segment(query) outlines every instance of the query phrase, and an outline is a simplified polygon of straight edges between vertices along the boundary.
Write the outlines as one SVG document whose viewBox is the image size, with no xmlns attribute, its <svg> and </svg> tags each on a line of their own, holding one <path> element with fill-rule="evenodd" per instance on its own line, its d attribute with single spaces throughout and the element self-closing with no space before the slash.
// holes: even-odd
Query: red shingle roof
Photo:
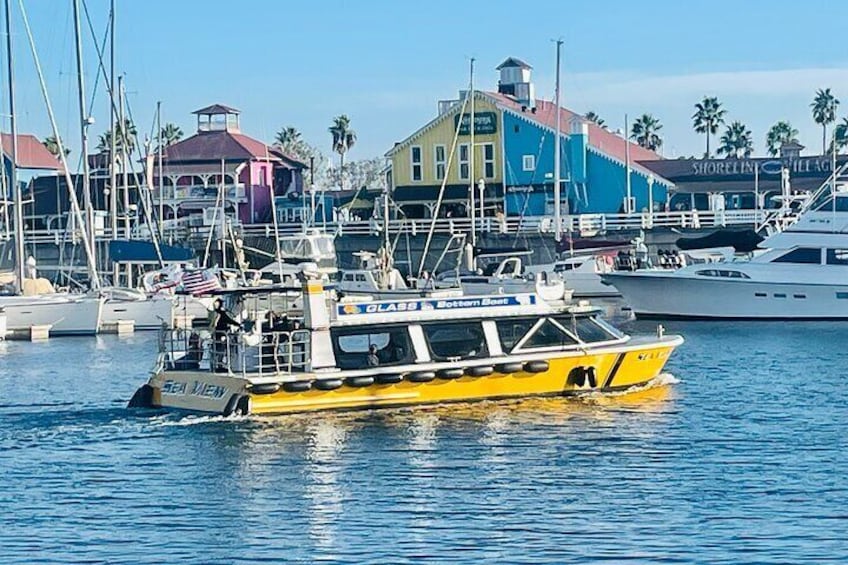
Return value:
<svg viewBox="0 0 848 565">
<path fill-rule="evenodd" d="M 630 143 L 630 163 L 634 164 L 641 160 L 661 160 L 661 156 L 632 142 L 626 142 L 624 138 L 593 123 L 588 120 L 584 120 L 588 125 L 588 144 L 599 151 L 623 162 L 626 160 L 626 144 Z M 530 108 L 522 111 L 522 104 L 510 96 L 495 92 L 485 92 L 486 95 L 492 98 L 499 104 L 519 113 L 529 120 L 537 122 L 554 130 L 556 126 L 556 116 L 555 105 L 552 101 L 536 100 L 536 113 L 532 112 Z M 581 116 L 565 108 L 561 108 L 560 121 L 561 131 L 568 134 L 570 130 L 570 122 L 573 118 Z M 632 166 L 639 168 L 637 164 Z"/>
<path fill-rule="evenodd" d="M 28 134 L 17 134 L 17 167 L 23 169 L 63 170 L 61 164 L 46 148 L 35 136 Z M 3 153 L 9 158 L 11 158 L 11 146 L 12 138 L 11 134 L 3 133 L 1 136 Z"/>
<path fill-rule="evenodd" d="M 221 131 L 209 131 L 207 132 L 200 132 L 186 139 L 167 147 L 164 153 L 164 161 L 171 163 L 198 161 L 239 160 L 243 161 L 255 159 L 263 159 L 278 160 L 272 149 L 263 143 L 240 133 Z"/>
</svg>

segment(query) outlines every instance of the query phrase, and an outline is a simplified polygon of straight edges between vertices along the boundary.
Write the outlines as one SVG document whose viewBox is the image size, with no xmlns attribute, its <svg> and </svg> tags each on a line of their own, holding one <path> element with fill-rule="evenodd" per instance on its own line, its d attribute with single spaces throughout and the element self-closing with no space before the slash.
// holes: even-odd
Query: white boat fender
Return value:
<svg viewBox="0 0 848 565">
<path fill-rule="evenodd" d="M 523 368 L 525 372 L 532 373 L 540 373 L 548 371 L 549 367 L 548 361 L 542 360 L 536 360 L 534 361 L 530 361 L 525 363 Z"/>
<path fill-rule="evenodd" d="M 419 383 L 424 383 L 432 381 L 436 378 L 436 374 L 433 372 L 415 372 L 408 374 L 407 378 L 410 382 Z"/>
<path fill-rule="evenodd" d="M 396 384 L 402 382 L 404 376 L 400 374 L 382 374 L 376 376 L 375 379 L 376 383 L 381 384 Z"/>
<path fill-rule="evenodd" d="M 282 388 L 287 392 L 303 392 L 308 391 L 312 387 L 312 383 L 308 381 L 292 381 L 283 383 Z"/>
<path fill-rule="evenodd" d="M 469 367 L 465 369 L 464 374 L 470 377 L 481 377 L 491 375 L 494 371 L 494 367 L 490 366 L 477 366 L 473 367 Z"/>
<path fill-rule="evenodd" d="M 505 374 L 510 374 L 519 372 L 523 369 L 523 364 L 519 362 L 513 362 L 509 363 L 504 363 L 496 365 L 495 369 L 496 369 L 498 373 Z"/>
<path fill-rule="evenodd" d="M 329 391 L 337 389 L 341 387 L 344 382 L 340 379 L 319 379 L 314 382 L 313 387 L 316 389 L 323 391 Z"/>
<path fill-rule="evenodd" d="M 260 395 L 277 393 L 280 389 L 280 383 L 264 383 L 250 386 L 250 392 Z"/>
<path fill-rule="evenodd" d="M 373 385 L 375 380 L 373 376 L 359 376 L 355 377 L 348 377 L 343 381 L 347 386 L 354 387 L 364 387 L 368 386 Z"/>
<path fill-rule="evenodd" d="M 144 384 L 134 393 L 129 402 L 127 408 L 152 408 L 153 387 L 148 384 Z"/>
<path fill-rule="evenodd" d="M 465 371 L 461 368 L 449 368 L 437 371 L 437 376 L 441 379 L 455 379 L 463 376 Z"/>
</svg>

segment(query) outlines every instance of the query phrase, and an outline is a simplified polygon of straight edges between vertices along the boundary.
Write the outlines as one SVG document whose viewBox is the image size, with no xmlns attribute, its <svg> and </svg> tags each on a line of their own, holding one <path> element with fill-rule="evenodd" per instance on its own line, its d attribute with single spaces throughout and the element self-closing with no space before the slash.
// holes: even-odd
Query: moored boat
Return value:
<svg viewBox="0 0 848 565">
<path fill-rule="evenodd" d="M 180 330 L 166 333 L 152 378 L 135 393 L 129 406 L 179 409 L 201 413 L 279 414 L 338 409 L 358 409 L 535 396 L 552 396 L 591 391 L 623 390 L 648 383 L 660 374 L 670 354 L 683 341 L 681 337 L 661 335 L 631 338 L 599 318 L 598 311 L 584 305 L 556 308 L 532 293 L 483 296 L 338 303 L 327 300 L 319 281 L 305 281 L 303 318 L 279 327 L 267 311 L 249 308 L 249 304 L 267 304 L 271 301 L 258 295 L 270 290 L 251 290 L 227 295 L 233 314 L 225 322 L 240 324 L 237 331 L 219 329 L 208 335 Z"/>
</svg>

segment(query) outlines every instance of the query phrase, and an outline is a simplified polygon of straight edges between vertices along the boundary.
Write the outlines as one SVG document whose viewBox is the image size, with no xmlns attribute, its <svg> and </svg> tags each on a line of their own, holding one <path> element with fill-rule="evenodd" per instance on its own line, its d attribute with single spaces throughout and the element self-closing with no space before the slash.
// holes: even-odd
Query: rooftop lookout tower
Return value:
<svg viewBox="0 0 848 565">
<path fill-rule="evenodd" d="M 531 73 L 532 67 L 525 62 L 517 58 L 509 57 L 495 69 L 500 72 L 500 78 L 498 84 L 498 92 L 502 94 L 510 95 L 523 105 L 529 108 L 536 107 L 535 90 L 534 85 L 531 81 Z"/>
<path fill-rule="evenodd" d="M 194 111 L 193 114 L 197 115 L 197 133 L 217 131 L 224 131 L 234 133 L 240 133 L 239 124 L 239 117 L 240 111 L 222 104 L 213 104 L 213 105 Z"/>
</svg>

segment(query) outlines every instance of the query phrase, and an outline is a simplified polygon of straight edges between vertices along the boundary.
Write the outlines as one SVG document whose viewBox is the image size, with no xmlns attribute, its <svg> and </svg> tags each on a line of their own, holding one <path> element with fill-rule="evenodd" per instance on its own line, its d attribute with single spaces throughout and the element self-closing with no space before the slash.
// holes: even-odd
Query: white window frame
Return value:
<svg viewBox="0 0 848 565">
<path fill-rule="evenodd" d="M 535 171 L 536 167 L 535 159 L 535 155 L 530 154 L 522 156 L 522 170 L 525 172 L 531 172 Z"/>
<path fill-rule="evenodd" d="M 446 166 L 447 157 L 446 152 L 446 145 L 442 144 L 436 144 L 434 147 L 434 179 L 439 182 L 444 180 L 447 171 Z M 441 148 L 442 156 L 439 160 L 439 151 Z M 441 168 L 441 175 L 440 172 L 440 166 Z"/>
<path fill-rule="evenodd" d="M 494 143 L 482 143 L 483 161 L 483 178 L 488 180 L 496 178 L 495 157 L 495 152 Z M 489 159 L 486 158 L 486 154 L 487 148 L 491 148 L 491 158 Z M 487 174 L 487 167 L 491 167 L 491 174 Z"/>
<path fill-rule="evenodd" d="M 411 182 L 423 182 L 423 148 L 419 145 L 414 145 L 410 147 L 410 174 Z M 419 159 L 415 161 L 415 151 L 417 148 Z M 416 168 L 417 167 L 418 177 L 416 180 Z"/>
<path fill-rule="evenodd" d="M 470 180 L 470 143 L 462 143 L 457 146 L 458 168 L 458 172 L 457 170 L 459 180 Z M 462 158 L 463 149 L 465 149 L 465 159 Z M 463 165 L 465 168 L 465 173 L 463 176 Z"/>
</svg>

